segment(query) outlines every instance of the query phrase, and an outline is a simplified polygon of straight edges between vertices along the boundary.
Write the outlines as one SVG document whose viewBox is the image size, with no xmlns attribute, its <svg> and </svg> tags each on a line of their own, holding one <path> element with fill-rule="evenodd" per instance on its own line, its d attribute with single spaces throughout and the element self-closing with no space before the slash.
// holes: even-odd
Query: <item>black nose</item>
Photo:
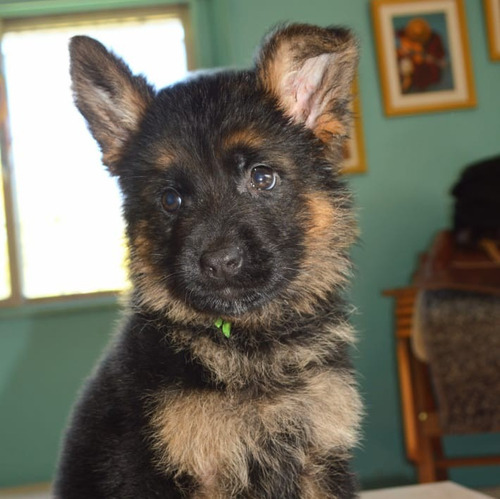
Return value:
<svg viewBox="0 0 500 499">
<path fill-rule="evenodd" d="M 229 246 L 213 250 L 205 251 L 200 258 L 200 266 L 203 273 L 210 278 L 219 279 L 224 279 L 236 276 L 243 264 L 243 251 L 237 246 Z"/>
</svg>

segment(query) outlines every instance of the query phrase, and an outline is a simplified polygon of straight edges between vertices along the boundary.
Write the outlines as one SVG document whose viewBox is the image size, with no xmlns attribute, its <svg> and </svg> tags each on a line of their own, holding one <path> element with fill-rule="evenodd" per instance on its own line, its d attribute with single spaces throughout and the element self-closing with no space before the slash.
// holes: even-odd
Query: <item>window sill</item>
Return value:
<svg viewBox="0 0 500 499">
<path fill-rule="evenodd" d="M 11 319 L 51 315 L 56 315 L 83 311 L 88 312 L 93 310 L 112 309 L 118 310 L 123 302 L 124 293 L 113 293 L 112 292 L 66 297 L 66 296 L 29 300 L 16 304 L 10 302 L 0 303 L 0 319 Z"/>
</svg>

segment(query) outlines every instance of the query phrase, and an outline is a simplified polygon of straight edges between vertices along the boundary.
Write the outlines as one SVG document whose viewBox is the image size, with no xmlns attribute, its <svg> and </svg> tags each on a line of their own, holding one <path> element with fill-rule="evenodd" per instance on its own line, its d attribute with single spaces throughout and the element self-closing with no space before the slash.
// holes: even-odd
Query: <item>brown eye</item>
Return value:
<svg viewBox="0 0 500 499">
<path fill-rule="evenodd" d="M 259 165 L 252 168 L 251 173 L 251 182 L 253 187 L 259 190 L 271 190 L 275 187 L 277 180 L 277 175 L 275 171 L 271 168 L 267 166 L 263 165 Z"/>
<path fill-rule="evenodd" d="M 174 188 L 169 188 L 164 192 L 161 200 L 163 207 L 166 211 L 171 213 L 177 211 L 180 207 L 182 203 L 182 199 L 178 192 Z"/>
</svg>

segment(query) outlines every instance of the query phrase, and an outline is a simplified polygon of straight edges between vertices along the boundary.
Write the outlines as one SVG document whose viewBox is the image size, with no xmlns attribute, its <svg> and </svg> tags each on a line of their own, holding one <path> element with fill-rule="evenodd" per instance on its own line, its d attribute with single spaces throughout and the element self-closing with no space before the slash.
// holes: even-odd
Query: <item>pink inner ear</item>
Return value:
<svg viewBox="0 0 500 499">
<path fill-rule="evenodd" d="M 328 94 L 331 89 L 322 87 L 327 87 L 329 83 L 325 76 L 329 67 L 335 63 L 336 54 L 325 53 L 318 56 L 307 59 L 299 69 L 289 74 L 285 86 L 286 91 L 290 96 L 290 108 L 286 111 L 297 121 L 304 122 L 307 127 L 313 129 L 315 126 L 317 118 L 321 114 L 325 104 L 325 94 Z"/>
</svg>

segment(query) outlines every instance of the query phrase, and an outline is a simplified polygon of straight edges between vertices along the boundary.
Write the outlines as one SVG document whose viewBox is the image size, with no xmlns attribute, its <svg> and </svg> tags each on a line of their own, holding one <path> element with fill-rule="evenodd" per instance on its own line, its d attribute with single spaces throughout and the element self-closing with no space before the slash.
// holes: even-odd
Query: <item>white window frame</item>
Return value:
<svg viewBox="0 0 500 499">
<path fill-rule="evenodd" d="M 6 114 L 5 118 L 0 120 L 0 142 L 4 203 L 3 207 L 6 219 L 7 244 L 10 278 L 10 296 L 0 301 L 0 308 L 7 307 L 16 307 L 33 303 L 62 302 L 92 298 L 107 297 L 116 297 L 121 290 L 32 298 L 24 297 L 22 288 L 21 247 L 18 228 L 15 194 L 15 169 L 10 152 L 8 99 L 5 104 Z M 28 18 L 10 18 L 0 19 L 0 45 L 4 33 L 11 32 L 27 31 L 48 28 L 75 26 L 92 24 L 96 25 L 109 23 L 115 21 L 162 18 L 172 18 L 179 19 L 182 23 L 185 35 L 187 66 L 190 71 L 194 69 L 193 40 L 188 5 L 179 4 L 153 7 L 124 8 L 77 14 L 47 15 Z M 0 95 L 6 95 L 5 81 L 0 78 Z M 3 63 L 0 50 L 0 66 L 3 70 Z"/>
</svg>

